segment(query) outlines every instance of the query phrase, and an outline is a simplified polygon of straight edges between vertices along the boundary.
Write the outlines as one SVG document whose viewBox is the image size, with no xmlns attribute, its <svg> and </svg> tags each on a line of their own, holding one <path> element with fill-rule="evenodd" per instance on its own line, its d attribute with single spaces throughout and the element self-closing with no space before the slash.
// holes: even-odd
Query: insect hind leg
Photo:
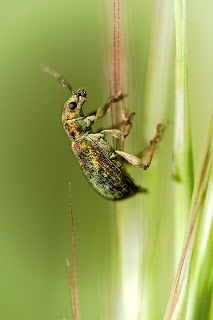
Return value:
<svg viewBox="0 0 213 320">
<path fill-rule="evenodd" d="M 122 151 L 116 150 L 115 152 L 122 157 L 131 164 L 143 170 L 147 170 L 151 164 L 155 149 L 158 141 L 159 141 L 161 134 L 161 133 L 165 128 L 165 126 L 158 124 L 156 128 L 156 132 L 153 138 L 150 143 L 149 153 L 147 162 L 148 163 L 144 164 L 141 159 L 135 156 Z"/>
</svg>

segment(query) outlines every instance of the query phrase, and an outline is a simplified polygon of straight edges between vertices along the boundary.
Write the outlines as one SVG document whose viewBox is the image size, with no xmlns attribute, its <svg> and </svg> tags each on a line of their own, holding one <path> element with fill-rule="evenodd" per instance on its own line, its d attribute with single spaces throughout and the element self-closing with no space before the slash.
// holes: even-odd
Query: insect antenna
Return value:
<svg viewBox="0 0 213 320">
<path fill-rule="evenodd" d="M 44 71 L 50 74 L 56 78 L 58 79 L 62 86 L 66 88 L 72 93 L 73 93 L 72 86 L 59 74 L 53 70 L 52 70 L 48 67 L 44 65 L 41 66 Z"/>
</svg>

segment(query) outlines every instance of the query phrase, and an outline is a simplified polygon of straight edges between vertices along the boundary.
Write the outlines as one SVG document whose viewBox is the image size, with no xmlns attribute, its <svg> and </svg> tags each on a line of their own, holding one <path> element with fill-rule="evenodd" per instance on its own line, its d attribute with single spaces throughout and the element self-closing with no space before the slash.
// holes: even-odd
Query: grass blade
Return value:
<svg viewBox="0 0 213 320">
<path fill-rule="evenodd" d="M 213 236 L 213 133 L 213 120 L 212 118 L 209 133 L 208 158 L 207 168 L 208 174 L 206 184 L 206 188 L 204 191 L 204 198 L 202 203 L 198 228 L 199 228 L 196 237 L 193 253 L 190 271 L 190 281 L 189 298 L 186 319 L 212 319 L 211 312 L 213 285 L 213 240 L 212 242 Z"/>
<path fill-rule="evenodd" d="M 191 141 L 190 117 L 189 104 L 188 77 L 187 41 L 186 40 L 186 15 L 185 0 L 175 0 L 175 15 L 176 37 L 176 84 L 175 115 L 174 119 L 175 124 L 174 139 L 174 171 L 173 173 L 176 179 L 174 183 L 174 201 L 175 205 L 174 218 L 174 235 L 175 247 L 174 254 L 175 252 L 174 260 L 176 266 L 179 259 L 186 228 L 186 222 L 188 217 L 194 181 L 193 172 L 192 148 Z"/>
<path fill-rule="evenodd" d="M 210 226 L 212 225 L 212 209 L 211 204 L 212 200 L 213 160 L 213 117 L 212 117 L 208 134 L 207 141 L 205 144 L 204 150 L 202 153 L 202 157 L 199 168 L 197 172 L 193 194 L 189 217 L 189 224 L 183 249 L 178 269 L 172 291 L 166 314 L 164 319 L 185 319 L 185 314 L 188 301 L 188 289 L 193 292 L 191 285 L 192 280 L 196 282 L 196 278 L 189 278 L 190 266 L 192 262 L 192 250 L 196 251 L 195 239 L 198 237 L 201 227 L 201 220 L 204 227 L 205 218 L 206 216 L 208 221 L 210 218 Z M 208 261 L 212 263 L 212 253 L 209 254 L 209 250 L 206 250 L 204 256 L 208 255 Z M 207 279 L 211 285 L 212 283 L 212 271 L 207 273 Z M 202 237 L 206 236 L 206 227 L 201 232 Z M 211 239 L 211 227 L 210 227 L 207 238 Z M 200 270 L 201 263 L 195 266 L 195 269 Z M 203 281 L 201 287 L 205 286 L 205 281 Z M 186 311 L 190 313 L 190 308 Z M 202 258 L 201 262 L 205 262 Z M 210 208 L 208 210 L 203 208 Z"/>
</svg>

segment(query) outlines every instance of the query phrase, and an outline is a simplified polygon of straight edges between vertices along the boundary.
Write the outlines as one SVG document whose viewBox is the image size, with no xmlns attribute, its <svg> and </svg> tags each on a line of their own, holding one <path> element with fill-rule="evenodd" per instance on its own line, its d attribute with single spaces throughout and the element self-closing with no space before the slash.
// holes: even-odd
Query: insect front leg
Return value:
<svg viewBox="0 0 213 320">
<path fill-rule="evenodd" d="M 122 151 L 116 150 L 115 152 L 118 154 L 130 163 L 135 166 L 143 170 L 147 170 L 151 164 L 153 156 L 157 143 L 159 140 L 161 131 L 164 129 L 164 126 L 160 124 L 158 124 L 156 128 L 156 132 L 153 138 L 150 143 L 149 155 L 148 157 L 147 164 L 144 164 L 141 160 L 141 159 L 137 157 L 130 154 L 126 153 Z"/>
<path fill-rule="evenodd" d="M 97 113 L 96 111 L 96 115 L 95 122 L 96 122 L 103 117 L 104 117 L 107 111 L 112 103 L 118 102 L 125 98 L 126 97 L 125 95 L 121 93 L 122 94 L 120 94 L 116 97 L 110 97 L 102 107 L 98 108 Z"/>
</svg>

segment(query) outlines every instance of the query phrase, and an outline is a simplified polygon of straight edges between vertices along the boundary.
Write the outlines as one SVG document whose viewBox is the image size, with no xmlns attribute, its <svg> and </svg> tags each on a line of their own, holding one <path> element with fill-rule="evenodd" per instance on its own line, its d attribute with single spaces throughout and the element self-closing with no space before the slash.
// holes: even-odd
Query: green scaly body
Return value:
<svg viewBox="0 0 213 320">
<path fill-rule="evenodd" d="M 129 197 L 139 191 L 138 187 L 134 184 L 126 173 L 125 169 L 117 159 L 109 143 L 104 139 L 104 135 L 98 133 L 96 134 L 92 133 L 91 127 L 97 117 L 93 116 L 84 117 L 82 111 L 82 106 L 86 99 L 86 95 L 84 90 L 78 90 L 64 105 L 62 116 L 62 123 L 68 136 L 72 141 L 72 146 L 74 154 L 86 177 L 96 191 L 107 199 L 114 200 L 120 200 Z M 76 103 L 76 107 L 72 110 L 70 106 L 74 107 Z"/>
</svg>

